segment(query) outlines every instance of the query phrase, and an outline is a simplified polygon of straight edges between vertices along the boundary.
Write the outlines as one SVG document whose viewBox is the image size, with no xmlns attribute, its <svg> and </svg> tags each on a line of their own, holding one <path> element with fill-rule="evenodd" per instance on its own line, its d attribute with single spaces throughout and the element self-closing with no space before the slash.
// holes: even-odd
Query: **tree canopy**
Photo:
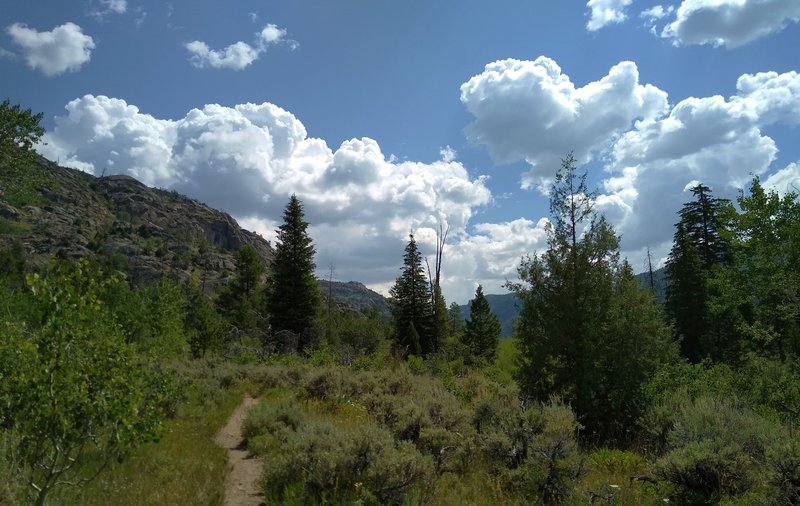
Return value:
<svg viewBox="0 0 800 506">
<path fill-rule="evenodd" d="M 395 339 L 398 345 L 415 355 L 423 355 L 435 351 L 435 339 L 434 316 L 430 288 L 422 264 L 422 259 L 412 232 L 409 236 L 409 241 L 405 249 L 402 272 L 391 289 L 393 322 L 395 329 Z"/>
<path fill-rule="evenodd" d="M 499 320 L 492 312 L 487 299 L 483 293 L 482 286 L 478 285 L 474 297 L 470 302 L 470 319 L 466 321 L 462 339 L 469 351 L 469 358 L 474 361 L 485 363 L 492 363 L 496 356 L 501 327 Z"/>
<path fill-rule="evenodd" d="M 270 324 L 273 332 L 290 331 L 296 334 L 301 334 L 314 325 L 321 300 L 318 283 L 314 275 L 315 267 L 314 259 L 315 249 L 307 230 L 309 224 L 304 218 L 303 206 L 294 193 L 283 211 L 283 223 L 277 231 L 278 235 L 267 288 L 267 306 Z M 298 351 L 302 351 L 309 342 L 302 338 L 298 342 Z"/>
<path fill-rule="evenodd" d="M 619 240 L 606 220 L 594 212 L 592 195 L 586 188 L 586 174 L 577 175 L 573 156 L 568 156 L 563 161 L 550 193 L 552 221 L 547 227 L 548 249 L 543 253 L 524 258 L 518 270 L 520 282 L 507 285 L 518 295 L 523 304 L 516 330 L 522 356 L 518 378 L 524 392 L 541 401 L 560 395 L 574 407 L 579 418 L 589 432 L 603 438 L 623 437 L 624 429 L 640 414 L 639 387 L 669 357 L 673 350 L 667 329 L 663 324 L 651 293 L 640 290 L 627 263 L 619 261 Z"/>
</svg>

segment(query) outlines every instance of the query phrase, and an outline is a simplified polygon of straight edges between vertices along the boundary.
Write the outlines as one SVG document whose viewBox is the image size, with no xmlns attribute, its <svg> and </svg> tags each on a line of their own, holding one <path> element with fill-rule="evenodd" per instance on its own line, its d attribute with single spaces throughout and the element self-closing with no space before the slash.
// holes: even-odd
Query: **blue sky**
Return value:
<svg viewBox="0 0 800 506">
<path fill-rule="evenodd" d="M 413 229 L 425 253 L 432 253 L 437 224 L 446 222 L 451 230 L 444 258 L 444 295 L 463 304 L 479 284 L 497 294 L 506 279 L 514 279 L 520 257 L 546 246 L 547 185 L 564 155 L 572 149 L 600 192 L 596 205 L 622 234 L 622 250 L 637 271 L 642 270 L 645 247 L 662 261 L 668 252 L 677 210 L 690 195 L 683 189 L 694 180 L 709 184 L 718 195 L 732 198 L 754 173 L 779 191 L 800 186 L 800 0 L 599 0 L 559 2 L 539 1 L 418 1 L 336 0 L 263 2 L 95 0 L 47 2 L 6 2 L 0 14 L 0 95 L 45 114 L 46 144 L 38 149 L 48 157 L 89 172 L 128 173 L 153 186 L 173 188 L 231 213 L 245 226 L 271 239 L 289 195 L 295 192 L 305 204 L 318 250 L 317 262 L 322 276 L 332 262 L 337 280 L 358 280 L 385 293 L 398 274 L 408 230 Z"/>
</svg>

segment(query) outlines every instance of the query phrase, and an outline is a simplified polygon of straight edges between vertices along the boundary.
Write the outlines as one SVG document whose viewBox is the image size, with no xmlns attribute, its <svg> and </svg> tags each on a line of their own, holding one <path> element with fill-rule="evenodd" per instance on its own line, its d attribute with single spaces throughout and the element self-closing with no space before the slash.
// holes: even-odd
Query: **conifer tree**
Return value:
<svg viewBox="0 0 800 506">
<path fill-rule="evenodd" d="M 730 204 L 727 200 L 710 197 L 711 190 L 700 183 L 691 189 L 696 200 L 684 204 L 679 213 L 681 219 L 677 224 L 672 248 L 666 264 L 666 277 L 668 282 L 665 306 L 668 315 L 675 324 L 675 331 L 681 339 L 681 353 L 695 364 L 706 357 L 718 360 L 726 353 L 725 347 L 712 344 L 720 341 L 720 336 L 713 335 L 708 306 L 708 278 L 714 265 L 727 263 L 729 258 L 729 242 L 720 233 L 723 227 L 722 218 L 725 207 Z"/>
<path fill-rule="evenodd" d="M 463 316 L 461 310 L 460 306 L 456 302 L 452 302 L 449 307 L 448 312 L 449 321 L 450 327 L 450 335 L 455 335 L 462 331 L 465 325 Z"/>
<path fill-rule="evenodd" d="M 251 332 L 257 329 L 259 323 L 258 310 L 261 304 L 262 290 L 262 275 L 264 271 L 263 261 L 256 250 L 250 245 L 246 244 L 237 251 L 235 257 L 236 270 L 234 276 L 225 288 L 220 292 L 217 302 L 222 314 L 234 325 L 243 332 Z"/>
<path fill-rule="evenodd" d="M 466 321 L 465 327 L 462 339 L 470 354 L 470 360 L 480 363 L 492 363 L 496 356 L 501 328 L 500 322 L 492 312 L 487 299 L 483 293 L 481 284 L 476 291 L 474 299 L 470 301 L 470 319 Z"/>
<path fill-rule="evenodd" d="M 390 290 L 392 301 L 392 312 L 395 331 L 395 339 L 398 345 L 409 353 L 417 355 L 427 354 L 435 351 L 433 312 L 429 287 L 422 265 L 422 258 L 418 249 L 412 232 L 409 237 L 409 241 L 405 249 L 404 260 L 401 276 L 397 278 L 395 285 Z"/>
<path fill-rule="evenodd" d="M 660 319 L 652 294 L 644 291 L 636 284 L 626 263 L 619 261 L 619 239 L 604 218 L 594 212 L 592 195 L 587 189 L 584 175 L 576 175 L 575 160 L 571 155 L 563 160 L 550 193 L 552 222 L 547 228 L 548 251 L 524 259 L 518 270 L 521 282 L 508 284 L 523 304 L 516 328 L 521 355 L 518 379 L 524 393 L 544 402 L 556 394 L 571 404 L 588 434 L 595 434 L 602 439 L 623 437 L 625 433 L 620 420 L 631 421 L 639 415 L 641 386 L 661 363 L 669 359 L 674 350 L 669 335 Z"/>
<path fill-rule="evenodd" d="M 303 337 L 304 332 L 314 325 L 321 299 L 318 283 L 314 275 L 315 265 L 314 260 L 315 248 L 307 231 L 309 224 L 304 219 L 303 206 L 294 193 L 290 198 L 283 215 L 284 222 L 277 231 L 278 235 L 267 293 L 267 304 L 270 322 L 273 332 L 287 330 L 300 335 L 298 343 L 298 351 L 302 351 L 308 343 Z"/>
</svg>

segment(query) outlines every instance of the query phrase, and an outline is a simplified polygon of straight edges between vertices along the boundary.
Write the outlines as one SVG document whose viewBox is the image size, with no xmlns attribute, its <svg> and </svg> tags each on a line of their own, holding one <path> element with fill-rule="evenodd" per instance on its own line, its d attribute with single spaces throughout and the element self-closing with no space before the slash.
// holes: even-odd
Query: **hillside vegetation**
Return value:
<svg viewBox="0 0 800 506">
<path fill-rule="evenodd" d="M 180 195 L 146 187 L 127 177 L 95 178 L 36 157 L 22 139 L 10 138 L 0 144 L 0 504 L 223 504 L 226 453 L 212 439 L 245 394 L 259 398 L 244 420 L 247 450 L 265 460 L 259 485 L 268 504 L 659 504 L 800 505 L 800 359 L 800 206 L 797 195 L 776 195 L 754 179 L 735 207 L 700 185 L 678 215 L 674 245 L 665 269 L 664 305 L 619 256 L 619 240 L 611 226 L 595 212 L 585 180 L 567 155 L 553 187 L 547 250 L 525 257 L 510 288 L 521 309 L 513 337 L 501 340 L 501 324 L 479 285 L 465 319 L 457 305 L 449 310 L 438 280 L 446 266 L 445 230 L 429 280 L 412 234 L 388 306 L 356 283 L 330 285 L 314 278 L 314 245 L 308 234 L 301 198 L 290 196 L 274 245 L 240 228 L 230 217 Z M 29 140 L 41 135 L 36 115 L 5 103 L 0 111 L 2 121 L 23 121 L 20 135 Z"/>
</svg>

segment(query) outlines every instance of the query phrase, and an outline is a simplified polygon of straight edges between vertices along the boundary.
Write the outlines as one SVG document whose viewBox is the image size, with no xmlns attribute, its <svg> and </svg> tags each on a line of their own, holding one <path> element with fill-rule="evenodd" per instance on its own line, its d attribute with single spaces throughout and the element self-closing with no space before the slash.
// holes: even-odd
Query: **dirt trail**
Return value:
<svg viewBox="0 0 800 506">
<path fill-rule="evenodd" d="M 243 434 L 243 424 L 247 408 L 256 404 L 258 400 L 247 396 L 230 417 L 225 426 L 215 435 L 215 441 L 218 445 L 227 450 L 230 470 L 226 480 L 224 506 L 258 506 L 264 504 L 262 496 L 257 485 L 262 469 L 262 464 L 261 460 L 250 455 L 246 449 Z"/>
</svg>

